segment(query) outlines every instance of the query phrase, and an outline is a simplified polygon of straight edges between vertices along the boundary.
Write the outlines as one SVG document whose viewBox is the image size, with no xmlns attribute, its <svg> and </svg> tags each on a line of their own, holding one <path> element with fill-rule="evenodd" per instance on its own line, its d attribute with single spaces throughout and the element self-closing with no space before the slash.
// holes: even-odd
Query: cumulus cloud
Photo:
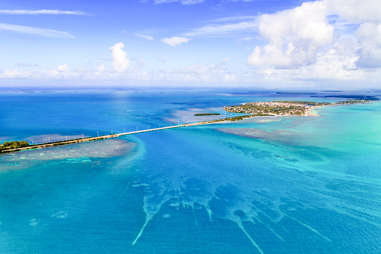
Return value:
<svg viewBox="0 0 381 254">
<path fill-rule="evenodd" d="M 315 64 L 300 66 L 299 68 L 287 69 L 265 68 L 258 71 L 266 78 L 270 80 L 288 81 L 305 80 L 341 80 L 345 81 L 354 80 L 360 80 L 365 78 L 365 71 L 362 70 L 356 67 L 356 63 L 358 59 L 358 56 L 354 54 L 346 55 L 341 53 L 339 48 L 334 47 L 327 51 L 321 52 L 317 55 Z"/>
<path fill-rule="evenodd" d="M 18 25 L 4 23 L 0 23 L 0 31 L 8 31 L 26 34 L 35 35 L 46 37 L 55 38 L 64 38 L 71 39 L 75 38 L 73 35 L 67 32 L 55 30 L 53 29 L 47 29 L 35 27 Z"/>
<path fill-rule="evenodd" d="M 295 84 L 316 84 L 320 80 L 326 80 L 330 85 L 334 82 L 341 85 L 348 84 L 374 86 L 381 76 L 381 26 L 379 9 L 375 8 L 375 1 L 369 0 L 358 1 L 354 0 L 319 0 L 321 1 L 306 2 L 295 8 L 271 14 L 265 14 L 257 17 L 258 31 L 257 35 L 265 39 L 265 44 L 257 39 L 253 50 L 248 57 L 248 63 L 252 67 L 246 76 L 247 79 L 255 77 L 256 81 L 262 77 L 270 82 L 269 85 L 279 82 L 288 86 Z M 257 74 L 252 76 L 251 72 Z"/>
<path fill-rule="evenodd" d="M 114 44 L 110 49 L 112 53 L 112 64 L 114 68 L 117 72 L 121 72 L 126 71 L 130 64 L 130 59 L 128 58 L 126 53 L 123 49 L 125 45 L 121 42 L 117 42 L 119 43 Z"/>
<path fill-rule="evenodd" d="M 162 43 L 163 42 L 168 45 L 172 47 L 175 47 L 182 44 L 189 42 L 189 39 L 184 37 L 180 37 L 174 36 L 176 37 L 171 37 L 162 39 Z"/>
<path fill-rule="evenodd" d="M 352 35 L 358 42 L 358 52 L 359 58 L 357 62 L 357 66 L 363 68 L 376 68 L 381 67 L 381 14 L 380 1 L 376 0 L 323 0 L 327 7 L 328 13 L 331 14 L 337 15 L 342 22 L 353 25 L 358 27 L 356 31 Z M 351 29 L 348 33 L 352 33 Z"/>
<path fill-rule="evenodd" d="M 360 46 L 360 57 L 358 62 L 358 66 L 371 68 L 377 67 L 381 67 L 381 24 L 371 23 L 365 23 L 361 24 L 356 33 L 359 40 Z"/>
<path fill-rule="evenodd" d="M 258 17 L 258 34 L 267 41 L 264 45 L 257 45 L 247 59 L 250 66 L 255 66 L 257 72 L 268 78 L 278 78 L 284 80 L 317 80 L 321 79 L 342 80 L 365 80 L 380 71 L 381 63 L 381 11 L 378 0 L 322 0 L 311 2 L 306 2 L 295 8 L 272 14 L 265 14 Z"/>
<path fill-rule="evenodd" d="M 54 10 L 50 9 L 32 10 L 27 10 L 19 9 L 15 10 L 5 9 L 0 9 L 0 14 L 13 15 L 87 15 L 85 12 L 77 11 Z"/>
<path fill-rule="evenodd" d="M 323 2 L 327 7 L 329 14 L 333 14 L 338 15 L 342 18 L 350 21 L 359 23 L 364 22 L 381 22 L 381 15 L 380 0 L 323 0 Z"/>
<path fill-rule="evenodd" d="M 307 2 L 294 9 L 283 11 L 269 15 L 262 15 L 259 19 L 259 34 L 268 41 L 268 44 L 261 46 L 256 46 L 253 52 L 248 59 L 248 64 L 259 66 L 263 65 L 284 68 L 290 68 L 312 63 L 316 61 L 316 57 L 319 49 L 331 43 L 333 39 L 334 31 L 334 27 L 327 22 L 326 17 L 326 6 L 321 2 Z"/>
</svg>

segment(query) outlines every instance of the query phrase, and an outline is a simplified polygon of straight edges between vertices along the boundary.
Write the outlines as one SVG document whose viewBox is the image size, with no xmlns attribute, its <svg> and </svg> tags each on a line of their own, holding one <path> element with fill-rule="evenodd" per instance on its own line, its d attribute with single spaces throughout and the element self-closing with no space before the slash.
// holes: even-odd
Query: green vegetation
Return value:
<svg viewBox="0 0 381 254">
<path fill-rule="evenodd" d="M 254 116 L 252 115 L 241 115 L 243 116 L 238 116 L 230 117 L 222 119 L 220 120 L 223 121 L 238 121 L 243 120 Z"/>
<path fill-rule="evenodd" d="M 371 102 L 370 100 L 360 99 L 356 100 L 352 99 L 352 100 L 341 101 L 332 103 L 328 102 L 294 101 L 276 101 L 260 102 L 256 102 L 248 103 L 240 105 L 228 106 L 224 108 L 226 112 L 236 113 L 256 115 L 260 114 L 276 116 L 283 116 L 298 115 L 296 116 L 307 115 L 314 107 L 323 106 L 334 105 L 357 104 L 362 104 Z M 234 119 L 241 120 L 238 118 L 234 118 Z"/>
<path fill-rule="evenodd" d="M 229 117 L 221 120 L 226 121 L 238 121 L 254 117 L 265 116 L 272 116 L 268 114 L 252 114 L 250 115 L 245 115 L 239 116 Z"/>
<path fill-rule="evenodd" d="M 207 122 L 209 123 L 213 123 L 227 121 L 239 121 L 250 118 L 264 116 L 272 116 L 268 114 L 251 114 L 249 115 L 244 115 L 229 117 L 221 119 L 214 120 Z"/>
<path fill-rule="evenodd" d="M 239 113 L 259 115 L 302 115 L 306 114 L 308 106 L 301 104 L 292 103 L 278 102 L 260 102 L 256 103 L 249 103 L 240 105 L 225 107 L 226 112 Z"/>
<path fill-rule="evenodd" d="M 27 147 L 31 145 L 26 141 L 9 141 L 11 142 L 6 142 L 0 145 L 0 153 L 7 150 L 11 149 L 15 149 L 25 147 Z"/>
<path fill-rule="evenodd" d="M 209 116 L 220 115 L 220 113 L 198 113 L 194 114 L 194 116 Z"/>
</svg>

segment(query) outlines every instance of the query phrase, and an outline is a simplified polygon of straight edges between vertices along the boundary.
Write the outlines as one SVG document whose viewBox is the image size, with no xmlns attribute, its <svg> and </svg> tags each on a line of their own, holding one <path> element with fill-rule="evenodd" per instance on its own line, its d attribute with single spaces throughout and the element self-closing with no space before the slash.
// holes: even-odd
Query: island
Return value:
<svg viewBox="0 0 381 254">
<path fill-rule="evenodd" d="M 276 101 L 260 102 L 256 102 L 246 103 L 239 105 L 228 106 L 224 107 L 225 111 L 232 113 L 250 114 L 252 116 L 308 116 L 313 115 L 313 109 L 324 106 L 340 105 L 353 104 L 362 104 L 369 103 L 369 100 L 345 100 L 347 101 L 329 102 L 321 102 L 299 101 Z"/>
<path fill-rule="evenodd" d="M 21 148 L 27 147 L 31 145 L 26 141 L 8 141 L 10 142 L 5 142 L 2 144 L 0 144 L 0 153 L 3 153 L 10 150 L 15 150 Z"/>
<path fill-rule="evenodd" d="M 195 113 L 194 116 L 211 116 L 220 115 L 220 113 Z"/>
</svg>

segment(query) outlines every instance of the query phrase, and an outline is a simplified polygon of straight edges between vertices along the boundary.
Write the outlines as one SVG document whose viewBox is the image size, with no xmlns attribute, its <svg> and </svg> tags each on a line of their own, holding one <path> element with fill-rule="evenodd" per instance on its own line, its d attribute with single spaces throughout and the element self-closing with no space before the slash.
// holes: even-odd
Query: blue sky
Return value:
<svg viewBox="0 0 381 254">
<path fill-rule="evenodd" d="M 0 53 L 0 86 L 53 86 L 57 85 L 74 86 L 166 86 L 218 86 L 223 87 L 236 86 L 294 88 L 360 88 L 377 87 L 381 71 L 381 11 L 376 0 L 332 0 L 310 1 L 282 0 L 189 0 L 69 1 L 36 1 L 7 0 L 0 2 Z"/>
</svg>

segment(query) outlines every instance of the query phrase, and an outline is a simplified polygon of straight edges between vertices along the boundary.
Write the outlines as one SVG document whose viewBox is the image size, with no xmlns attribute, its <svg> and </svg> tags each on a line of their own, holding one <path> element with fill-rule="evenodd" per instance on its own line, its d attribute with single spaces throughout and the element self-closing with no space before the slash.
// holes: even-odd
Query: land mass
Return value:
<svg viewBox="0 0 381 254">
<path fill-rule="evenodd" d="M 4 152 L 5 151 L 10 150 L 17 149 L 30 146 L 30 144 L 26 141 L 12 141 L 8 142 L 4 142 L 3 144 L 0 144 L 0 153 Z"/>
<path fill-rule="evenodd" d="M 220 115 L 220 113 L 198 113 L 194 114 L 194 116 L 207 116 Z"/>
<path fill-rule="evenodd" d="M 259 102 L 255 102 L 247 103 L 239 105 L 228 106 L 224 107 L 225 111 L 232 113 L 250 114 L 255 116 L 259 115 L 266 116 L 293 116 L 291 115 L 300 116 L 304 116 L 313 115 L 313 109 L 323 106 L 339 105 L 352 104 L 360 104 L 369 103 L 369 100 L 345 100 L 347 101 L 332 102 L 321 102 L 299 101 L 279 101 Z"/>
</svg>

